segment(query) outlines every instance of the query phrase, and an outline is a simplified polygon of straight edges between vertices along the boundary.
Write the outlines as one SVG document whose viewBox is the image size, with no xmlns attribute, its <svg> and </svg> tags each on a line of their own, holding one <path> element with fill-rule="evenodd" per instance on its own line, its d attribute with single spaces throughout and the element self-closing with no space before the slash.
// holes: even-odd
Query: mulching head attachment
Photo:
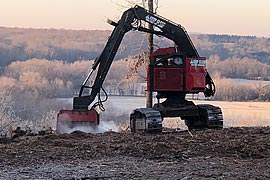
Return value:
<svg viewBox="0 0 270 180">
<path fill-rule="evenodd" d="M 58 114 L 57 115 L 57 121 L 56 132 L 59 133 L 70 133 L 77 130 L 86 131 L 88 130 L 86 129 L 94 128 L 99 125 L 99 114 L 95 111 L 97 110 L 90 109 L 92 110 L 77 111 L 79 110 L 60 110 Z"/>
</svg>

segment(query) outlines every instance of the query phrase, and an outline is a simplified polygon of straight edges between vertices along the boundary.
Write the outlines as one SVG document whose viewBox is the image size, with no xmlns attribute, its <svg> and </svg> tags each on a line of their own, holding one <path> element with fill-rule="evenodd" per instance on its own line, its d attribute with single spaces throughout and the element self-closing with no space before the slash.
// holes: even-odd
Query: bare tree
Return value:
<svg viewBox="0 0 270 180">
<path fill-rule="evenodd" d="M 6 136 L 6 135 L 8 131 L 8 127 L 13 123 L 20 120 L 18 118 L 16 115 L 14 109 L 13 111 L 13 106 L 14 102 L 12 99 L 12 91 L 4 90 L 3 89 L 0 93 L 0 136 Z"/>
</svg>

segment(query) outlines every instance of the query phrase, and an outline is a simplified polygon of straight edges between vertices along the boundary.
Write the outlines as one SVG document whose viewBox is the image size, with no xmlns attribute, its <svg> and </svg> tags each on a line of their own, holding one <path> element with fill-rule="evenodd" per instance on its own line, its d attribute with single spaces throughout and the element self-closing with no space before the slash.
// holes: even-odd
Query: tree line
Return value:
<svg viewBox="0 0 270 180">
<path fill-rule="evenodd" d="M 74 62 L 78 60 L 82 60 L 95 59 L 100 53 L 112 31 L 96 30 L 74 30 L 52 29 L 36 29 L 10 28 L 0 27 L 0 66 L 5 66 L 16 60 L 21 61 L 34 58 L 53 60 L 63 60 L 69 62 Z M 191 38 L 196 47 L 201 55 L 208 58 L 212 55 L 218 55 L 221 61 L 232 57 L 236 57 L 241 59 L 245 58 L 254 59 L 263 63 L 270 64 L 270 38 L 250 36 L 220 35 L 210 34 L 191 34 Z M 116 57 L 116 60 L 122 59 L 130 55 L 132 56 L 140 53 L 146 50 L 147 44 L 147 38 L 145 33 L 131 31 L 125 35 Z M 173 45 L 173 43 L 165 38 L 155 37 L 155 47 L 165 47 Z"/>
<path fill-rule="evenodd" d="M 215 72 L 212 77 L 215 83 L 216 89 L 216 95 L 210 98 L 214 100 L 229 101 L 270 101 L 270 84 L 266 84 L 261 81 L 257 81 L 252 84 L 239 84 L 225 77 L 221 76 L 221 74 L 217 72 Z"/>
<path fill-rule="evenodd" d="M 263 63 L 255 59 L 251 59 L 247 57 L 241 58 L 235 57 L 231 57 L 223 60 L 222 61 L 218 55 L 211 55 L 207 61 L 207 68 L 210 73 L 212 73 L 217 72 L 221 74 L 221 76 L 229 78 L 236 78 L 260 80 L 270 80 L 270 65 L 265 63 Z"/>
<path fill-rule="evenodd" d="M 0 78 L 0 88 L 9 90 L 11 88 L 15 98 L 21 95 L 31 96 L 37 99 L 44 98 L 59 98 L 72 97 L 78 93 L 82 83 L 86 77 L 92 66 L 93 61 L 78 61 L 71 63 L 57 60 L 51 61 L 44 59 L 31 59 L 22 62 L 18 61 L 14 62 L 7 66 L 5 68 Z M 143 58 L 140 56 L 129 57 L 118 61 L 114 61 L 105 80 L 103 87 L 107 90 L 109 94 L 126 95 L 144 95 L 146 75 L 145 65 L 142 63 L 138 64 L 138 58 Z M 227 82 L 227 84 L 218 84 L 217 87 L 219 92 L 226 86 L 233 83 L 229 83 L 224 79 L 231 78 L 247 78 L 258 77 L 267 78 L 270 70 L 269 65 L 248 58 L 242 59 L 236 58 L 232 58 L 222 61 L 221 62 L 216 55 L 211 57 L 207 63 L 208 68 L 208 72 L 214 76 L 217 82 Z M 264 100 L 268 100 L 270 99 L 267 95 L 263 98 L 255 95 L 251 97 L 247 96 L 242 98 L 239 94 L 238 101 L 247 100 L 253 100 L 257 99 Z M 245 87 L 242 89 L 249 89 L 252 91 L 257 92 L 256 87 L 251 85 L 250 87 Z M 231 95 L 228 91 L 226 95 L 220 97 L 219 100 L 228 100 L 227 96 Z M 136 70 L 133 68 L 137 65 Z M 94 78 L 89 81 L 93 82 Z M 216 73 L 220 76 L 215 76 Z"/>
</svg>

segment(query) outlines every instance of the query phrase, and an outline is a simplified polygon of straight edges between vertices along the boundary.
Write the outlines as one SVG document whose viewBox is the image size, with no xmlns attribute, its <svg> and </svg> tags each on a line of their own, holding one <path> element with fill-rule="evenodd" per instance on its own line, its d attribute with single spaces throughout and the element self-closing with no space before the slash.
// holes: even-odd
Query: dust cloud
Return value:
<svg viewBox="0 0 270 180">
<path fill-rule="evenodd" d="M 95 134 L 97 133 L 112 132 L 110 131 L 117 132 L 118 132 L 119 129 L 116 123 L 112 121 L 101 121 L 99 125 L 94 127 L 92 126 L 76 126 L 72 128 L 69 127 L 65 124 L 63 124 L 59 125 L 59 132 L 57 133 L 65 133 L 69 134 L 76 131 L 80 131 L 82 132 Z"/>
</svg>

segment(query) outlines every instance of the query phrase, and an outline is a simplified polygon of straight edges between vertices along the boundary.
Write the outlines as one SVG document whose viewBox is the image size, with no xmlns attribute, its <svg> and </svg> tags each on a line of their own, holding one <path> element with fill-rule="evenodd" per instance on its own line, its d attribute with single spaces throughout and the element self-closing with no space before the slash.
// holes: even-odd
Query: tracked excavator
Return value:
<svg viewBox="0 0 270 180">
<path fill-rule="evenodd" d="M 207 97 L 215 95 L 215 86 L 210 76 L 206 70 L 206 57 L 200 57 L 187 32 L 184 27 L 156 14 L 154 14 L 139 6 L 136 6 L 125 11 L 119 21 L 115 22 L 108 20 L 109 23 L 115 27 L 111 34 L 105 47 L 98 58 L 94 62 L 91 70 L 82 84 L 78 97 L 73 98 L 73 110 L 60 110 L 57 116 L 57 132 L 61 133 L 65 132 L 62 127 L 72 128 L 76 126 L 97 127 L 100 121 L 99 111 L 104 109 L 102 103 L 107 100 L 107 95 L 102 86 L 108 72 L 119 47 L 124 36 L 128 32 L 132 30 L 145 32 L 165 37 L 174 42 L 175 46 L 173 47 L 160 48 L 150 55 L 150 62 L 147 72 L 147 90 L 151 93 L 156 93 L 157 103 L 149 108 L 138 108 L 133 111 L 130 116 L 130 128 L 132 132 L 142 131 L 147 132 L 162 132 L 162 120 L 167 117 L 180 117 L 186 124 L 189 129 L 216 128 L 223 128 L 223 118 L 221 108 L 208 104 L 195 105 L 192 101 L 186 100 L 186 94 L 194 94 L 203 93 Z M 88 86 L 88 82 L 91 76 L 95 76 L 93 83 Z M 144 24 L 151 24 L 155 28 L 149 29 Z M 83 93 L 86 88 L 91 92 L 87 95 Z M 105 94 L 105 99 L 101 99 L 101 94 Z M 98 102 L 94 102 L 96 98 Z"/>
</svg>

